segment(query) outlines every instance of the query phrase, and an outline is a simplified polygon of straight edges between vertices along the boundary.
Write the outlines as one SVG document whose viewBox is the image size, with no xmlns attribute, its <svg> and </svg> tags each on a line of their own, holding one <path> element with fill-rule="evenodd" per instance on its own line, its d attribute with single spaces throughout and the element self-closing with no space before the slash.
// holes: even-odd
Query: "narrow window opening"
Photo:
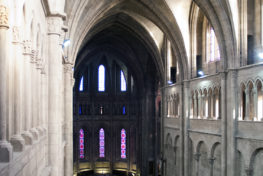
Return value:
<svg viewBox="0 0 263 176">
<path fill-rule="evenodd" d="M 82 92 L 84 89 L 83 85 L 83 81 L 84 77 L 82 76 L 80 80 L 79 88 L 79 92 L 80 90 Z"/>
<path fill-rule="evenodd" d="M 126 159 L 126 133 L 125 129 L 122 129 L 121 132 L 121 157 L 122 159 Z"/>
<path fill-rule="evenodd" d="M 104 130 L 102 127 L 99 132 L 99 156 L 100 158 L 104 158 L 105 156 L 105 137 Z"/>
<path fill-rule="evenodd" d="M 83 159 L 84 157 L 84 133 L 83 129 L 80 129 L 79 134 L 79 150 L 80 154 L 79 155 L 80 159 Z"/>
<path fill-rule="evenodd" d="M 122 69 L 120 73 L 121 81 L 121 91 L 126 91 L 126 80 L 123 72 Z"/>
<path fill-rule="evenodd" d="M 126 113 L 126 107 L 124 105 L 122 108 L 122 114 L 125 115 Z"/>
<path fill-rule="evenodd" d="M 79 115 L 82 115 L 82 107 L 83 106 L 79 105 Z"/>
<path fill-rule="evenodd" d="M 103 92 L 105 91 L 105 67 L 102 65 L 100 65 L 98 69 L 98 91 Z"/>
</svg>

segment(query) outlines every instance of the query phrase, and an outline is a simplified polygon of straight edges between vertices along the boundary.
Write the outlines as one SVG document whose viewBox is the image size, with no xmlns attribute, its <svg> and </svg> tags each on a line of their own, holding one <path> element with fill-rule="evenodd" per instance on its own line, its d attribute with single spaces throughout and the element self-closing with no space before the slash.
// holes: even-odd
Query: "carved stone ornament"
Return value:
<svg viewBox="0 0 263 176">
<path fill-rule="evenodd" d="M 63 22 L 61 18 L 59 17 L 50 17 L 48 20 L 48 34 L 56 34 L 60 35 L 61 33 L 62 22 Z"/>
<path fill-rule="evenodd" d="M 12 30 L 13 34 L 13 42 L 17 43 L 20 42 L 20 31 L 18 26 L 14 26 Z"/>
<path fill-rule="evenodd" d="M 31 50 L 31 58 L 30 62 L 32 63 L 36 63 L 37 50 L 36 52 L 36 50 Z"/>
<path fill-rule="evenodd" d="M 31 55 L 31 41 L 29 40 L 25 40 L 24 43 L 24 54 Z"/>
<path fill-rule="evenodd" d="M 65 63 L 64 66 L 64 71 L 65 73 L 69 73 L 72 74 L 73 72 L 73 64 L 71 63 Z"/>
<path fill-rule="evenodd" d="M 0 28 L 5 27 L 5 28 L 9 28 L 8 23 L 8 10 L 6 6 L 2 5 L 0 5 Z"/>
</svg>

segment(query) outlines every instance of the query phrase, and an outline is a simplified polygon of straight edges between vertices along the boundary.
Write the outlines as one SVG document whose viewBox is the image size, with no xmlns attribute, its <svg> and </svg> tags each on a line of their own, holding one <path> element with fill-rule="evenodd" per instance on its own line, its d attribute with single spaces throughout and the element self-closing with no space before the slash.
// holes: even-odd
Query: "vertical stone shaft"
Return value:
<svg viewBox="0 0 263 176">
<path fill-rule="evenodd" d="M 184 111 L 183 109 L 185 122 L 184 125 L 184 147 L 183 145 L 184 149 L 185 147 L 183 160 L 184 162 L 184 173 L 180 174 L 183 175 L 189 175 L 189 168 L 190 163 L 189 154 L 188 148 L 189 150 L 189 135 L 188 131 L 190 124 L 190 107 L 191 99 L 189 86 L 189 82 L 185 81 L 183 91 L 184 95 L 185 96 L 181 99 L 186 101 L 182 102 L 183 104 L 184 102 Z"/>
<path fill-rule="evenodd" d="M 22 113 L 23 107 L 22 109 L 23 104 L 22 100 L 23 90 L 23 86 L 22 88 L 23 82 L 23 77 L 22 79 L 23 73 L 23 61 L 21 58 L 22 52 L 22 48 L 21 44 L 19 40 L 19 30 L 18 26 L 14 26 L 13 29 L 13 47 L 16 52 L 15 53 L 13 65 L 14 71 L 14 88 L 15 86 L 14 93 L 14 134 L 11 139 L 11 143 L 13 146 L 13 150 L 17 152 L 22 151 L 24 148 L 24 141 L 21 135 L 22 125 L 22 119 L 23 111 Z"/>
<path fill-rule="evenodd" d="M 25 71 L 23 72 L 24 86 L 23 92 L 24 96 L 23 103 L 24 101 L 24 120 L 25 125 L 23 130 L 24 130 L 22 135 L 25 140 L 25 144 L 28 145 L 32 144 L 32 141 L 33 137 L 31 133 L 29 133 L 29 129 L 30 130 L 32 126 L 32 122 L 31 120 L 32 116 L 31 111 L 31 103 L 32 105 L 31 98 L 32 94 L 31 89 L 31 79 L 30 68 L 31 50 L 31 41 L 27 40 L 25 40 L 24 43 L 24 52 L 23 50 L 24 59 L 23 64 L 24 62 L 24 69 Z"/>
<path fill-rule="evenodd" d="M 49 110 L 48 115 L 48 127 L 49 149 L 49 165 L 52 166 L 51 171 L 51 176 L 57 176 L 61 175 L 60 170 L 61 164 L 59 163 L 63 162 L 61 154 L 62 146 L 62 116 L 61 111 L 62 113 L 61 104 L 63 100 L 62 97 L 63 72 L 62 67 L 62 58 L 61 49 L 59 44 L 59 40 L 61 31 L 62 21 L 61 17 L 52 16 L 48 18 L 48 90 L 49 94 L 48 107 Z"/>
<path fill-rule="evenodd" d="M 64 66 L 64 99 L 65 107 L 64 105 L 65 124 L 66 146 L 65 161 L 66 159 L 65 166 L 65 176 L 72 176 L 73 174 L 73 124 L 72 119 L 73 121 L 72 114 L 73 114 L 72 107 L 73 97 L 72 93 L 73 89 L 73 73 L 72 69 L 73 65 L 69 63 L 66 63 Z"/>
<path fill-rule="evenodd" d="M 0 56 L 0 83 L 1 81 L 0 88 L 0 162 L 9 162 L 12 158 L 12 149 L 11 145 L 7 142 L 7 113 L 8 107 L 6 106 L 7 98 L 7 87 L 8 83 L 7 81 L 8 67 L 9 69 L 7 55 L 8 48 L 7 50 L 8 45 L 7 36 L 7 30 L 9 29 L 8 22 L 8 9 L 5 5 L 1 4 L 0 5 Z"/>
<path fill-rule="evenodd" d="M 246 112 L 245 116 L 245 120 L 249 120 L 250 118 L 250 93 L 249 88 L 248 86 L 245 90 L 245 97 L 246 95 L 245 102 L 246 100 L 245 104 L 246 102 L 245 106 L 246 104 L 245 109 L 246 107 L 245 114 Z"/>
</svg>

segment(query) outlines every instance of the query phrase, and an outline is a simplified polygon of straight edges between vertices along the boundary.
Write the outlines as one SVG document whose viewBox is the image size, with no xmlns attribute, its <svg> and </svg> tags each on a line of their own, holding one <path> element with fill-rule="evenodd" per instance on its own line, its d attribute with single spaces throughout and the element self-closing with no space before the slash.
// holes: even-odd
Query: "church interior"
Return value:
<svg viewBox="0 0 263 176">
<path fill-rule="evenodd" d="M 263 156 L 263 0 L 39 0 L 0 0 L 0 160 L 0 176 L 262 176 Z"/>
</svg>

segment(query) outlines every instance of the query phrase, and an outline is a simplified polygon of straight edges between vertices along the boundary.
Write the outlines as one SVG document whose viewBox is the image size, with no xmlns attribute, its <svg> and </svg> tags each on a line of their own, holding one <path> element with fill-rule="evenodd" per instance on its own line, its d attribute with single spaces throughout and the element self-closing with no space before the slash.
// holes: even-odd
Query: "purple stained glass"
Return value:
<svg viewBox="0 0 263 176">
<path fill-rule="evenodd" d="M 126 132 L 123 128 L 121 131 L 121 157 L 122 159 L 126 159 Z"/>
<path fill-rule="evenodd" d="M 79 134 L 79 152 L 80 154 L 79 156 L 82 160 L 84 157 L 84 133 L 83 129 L 80 129 Z"/>
<path fill-rule="evenodd" d="M 101 158 L 105 157 L 105 137 L 104 130 L 102 127 L 99 132 L 99 157 Z"/>
</svg>

